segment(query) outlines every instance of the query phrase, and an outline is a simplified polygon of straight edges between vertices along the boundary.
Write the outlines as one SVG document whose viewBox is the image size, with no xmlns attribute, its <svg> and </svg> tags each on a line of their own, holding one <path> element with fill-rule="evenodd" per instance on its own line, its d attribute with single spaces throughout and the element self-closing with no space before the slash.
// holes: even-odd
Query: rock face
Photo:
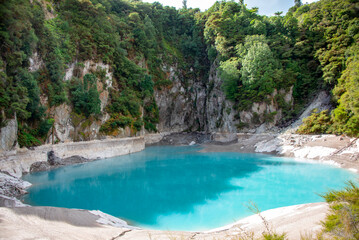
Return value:
<svg viewBox="0 0 359 240">
<path fill-rule="evenodd" d="M 269 102 L 263 101 L 265 102 L 257 102 L 253 103 L 250 109 L 246 111 L 242 111 L 239 113 L 241 122 L 246 124 L 248 129 L 258 126 L 262 125 L 262 129 L 261 129 L 255 133 L 262 133 L 267 131 L 267 129 L 274 127 L 278 123 L 279 123 L 283 116 L 281 108 L 275 98 L 279 95 L 282 96 L 285 103 L 291 106 L 293 105 L 293 97 L 292 95 L 293 91 L 293 87 L 292 87 L 287 91 L 283 89 L 279 90 L 279 91 L 275 89 L 271 95 L 267 96 Z"/>
<path fill-rule="evenodd" d="M 29 71 L 32 72 L 38 71 L 44 64 L 38 53 L 35 51 L 29 59 Z"/>
<path fill-rule="evenodd" d="M 50 135 L 48 139 L 48 143 L 52 143 L 52 140 L 62 142 L 68 142 L 74 140 L 73 136 L 74 128 L 73 124 L 71 120 L 71 116 L 70 114 L 72 110 L 71 107 L 66 104 L 62 104 L 62 105 L 55 107 L 52 111 L 54 114 L 54 130 Z"/>
<path fill-rule="evenodd" d="M 56 156 L 54 151 L 49 151 L 47 154 L 48 159 L 47 160 L 48 163 L 52 166 L 57 165 L 61 165 L 61 160 L 60 158 Z"/>
<path fill-rule="evenodd" d="M 54 129 L 50 133 L 46 143 L 70 142 L 75 141 L 87 141 L 104 138 L 99 131 L 102 124 L 106 122 L 109 118 L 109 116 L 104 110 L 109 101 L 109 93 L 108 88 L 112 86 L 112 73 L 110 70 L 110 65 L 100 62 L 86 61 L 82 63 L 76 62 L 69 65 L 65 73 L 64 81 L 69 81 L 73 76 L 82 77 L 87 74 L 98 71 L 104 71 L 105 75 L 105 80 L 102 82 L 97 80 L 97 89 L 100 95 L 101 107 L 102 115 L 97 119 L 92 118 L 88 119 L 83 116 L 74 113 L 72 107 L 65 103 L 59 106 L 50 109 L 49 113 L 54 116 Z M 123 137 L 127 137 L 131 135 L 123 134 Z"/>
<path fill-rule="evenodd" d="M 167 78 L 173 83 L 168 87 L 155 88 L 155 97 L 159 110 L 159 122 L 157 129 L 161 133 L 188 132 L 196 131 L 209 133 L 218 132 L 225 134 L 241 132 L 252 132 L 263 133 L 277 124 L 282 118 L 282 111 L 276 99 L 278 95 L 282 96 L 285 103 L 290 105 L 293 103 L 292 88 L 288 90 L 276 90 L 268 97 L 269 101 L 253 103 L 249 110 L 240 112 L 234 110 L 234 103 L 226 99 L 222 86 L 223 81 L 220 77 L 218 68 L 219 62 L 215 61 L 209 68 L 209 74 L 207 79 L 201 79 L 197 77 L 185 77 L 176 64 L 163 66 L 163 71 L 167 74 Z M 101 107 L 102 114 L 97 118 L 91 117 L 87 118 L 74 112 L 71 106 L 66 104 L 50 108 L 47 113 L 54 118 L 54 127 L 50 130 L 46 143 L 62 143 L 97 140 L 106 138 L 100 132 L 101 125 L 111 117 L 104 111 L 109 102 L 109 89 L 112 85 L 113 76 L 110 65 L 90 60 L 83 62 L 75 62 L 69 65 L 65 74 L 64 81 L 68 81 L 75 77 L 80 78 L 89 73 L 101 71 L 105 77 L 101 81 L 97 81 L 97 89 L 100 95 Z M 17 125 L 16 120 L 9 120 L 8 125 L 1 130 L 1 151 L 8 151 L 16 147 Z M 144 129 L 135 133 L 129 128 L 118 129 L 116 137 L 121 138 L 146 135 Z M 44 63 L 35 52 L 30 59 L 30 71 L 38 71 Z M 147 67 L 144 60 L 138 63 L 141 67 Z M 41 103 L 47 105 L 47 98 L 41 98 Z M 189 73 L 195 71 L 190 68 Z M 155 142 L 154 138 L 148 142 Z"/>
<path fill-rule="evenodd" d="M 286 89 L 274 90 L 272 94 L 267 97 L 270 101 L 257 102 L 253 103 L 249 110 L 239 112 L 233 109 L 234 103 L 226 99 L 225 94 L 222 89 L 222 80 L 219 75 L 218 62 L 215 61 L 210 67 L 208 80 L 204 83 L 203 81 L 194 79 L 182 79 L 181 75 L 178 71 L 176 66 L 171 66 L 163 68 L 168 72 L 169 78 L 172 82 L 171 88 L 157 90 L 155 94 L 157 104 L 158 104 L 160 116 L 160 122 L 157 129 L 162 132 L 200 131 L 209 132 L 234 133 L 239 132 L 239 128 L 240 123 L 246 125 L 246 129 L 240 130 L 246 132 L 255 131 L 255 129 L 262 125 L 259 133 L 264 132 L 273 127 L 281 121 L 282 117 L 282 110 L 277 101 L 278 94 L 282 97 L 286 105 L 293 106 L 293 100 L 292 93 L 294 88 Z"/>
<path fill-rule="evenodd" d="M 17 136 L 18 126 L 16 117 L 13 119 L 8 120 L 6 126 L 0 129 L 0 152 L 5 151 L 10 151 L 14 149 L 16 147 L 17 143 Z"/>
<path fill-rule="evenodd" d="M 214 63 L 210 68 L 209 78 L 206 82 L 196 79 L 183 79 L 177 70 L 176 66 L 165 67 L 172 84 L 170 88 L 158 90 L 155 93 L 156 101 L 159 108 L 160 122 L 158 126 L 159 132 L 180 132 L 185 131 L 224 132 L 231 132 L 233 133 L 237 131 L 236 125 L 239 121 L 235 117 L 237 113 L 232 110 L 234 104 L 227 100 L 221 88 L 222 82 L 219 76 L 218 68 L 218 63 Z"/>
<path fill-rule="evenodd" d="M 172 82 L 171 88 L 156 90 L 155 95 L 156 100 L 159 110 L 160 123 L 158 125 L 159 132 L 172 132 L 193 131 L 200 130 L 198 131 L 204 131 L 206 95 L 206 87 L 201 81 L 194 79 L 183 79 L 180 74 L 177 73 L 177 66 L 165 66 L 164 71 L 168 73 L 169 78 Z"/>
<path fill-rule="evenodd" d="M 312 102 L 305 110 L 297 120 L 288 127 L 287 132 L 288 133 L 295 133 L 299 126 L 303 123 L 303 119 L 310 116 L 314 109 L 317 109 L 319 113 L 320 112 L 331 108 L 331 103 L 330 105 L 331 98 L 326 92 L 322 91 L 316 97 Z"/>
<path fill-rule="evenodd" d="M 233 102 L 226 100 L 225 94 L 222 90 L 222 81 L 219 76 L 218 65 L 217 61 L 211 65 L 208 84 L 206 101 L 207 99 L 206 110 L 206 131 L 211 132 L 218 132 L 233 133 L 237 132 L 237 125 L 239 119 L 235 117 L 238 113 L 233 110 Z"/>
</svg>

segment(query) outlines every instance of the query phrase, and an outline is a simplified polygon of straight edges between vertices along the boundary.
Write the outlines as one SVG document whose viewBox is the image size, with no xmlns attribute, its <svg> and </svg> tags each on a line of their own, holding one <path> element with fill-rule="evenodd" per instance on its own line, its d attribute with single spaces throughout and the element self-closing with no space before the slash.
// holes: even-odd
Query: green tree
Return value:
<svg viewBox="0 0 359 240">
<path fill-rule="evenodd" d="M 187 0 L 183 0 L 182 3 L 182 8 L 186 10 L 187 10 Z"/>
<path fill-rule="evenodd" d="M 83 79 L 83 83 L 80 79 L 75 78 L 71 80 L 70 85 L 70 90 L 71 100 L 73 104 L 75 112 L 79 114 L 83 114 L 87 117 L 92 114 L 97 115 L 101 113 L 101 102 L 99 98 L 99 94 L 97 88 L 97 80 L 95 75 L 91 74 L 86 74 Z"/>
<path fill-rule="evenodd" d="M 232 58 L 228 60 L 220 63 L 221 77 L 222 78 L 224 82 L 222 87 L 225 93 L 227 98 L 231 100 L 235 100 L 237 95 L 240 77 L 240 71 L 239 69 L 240 63 L 238 58 Z"/>
</svg>

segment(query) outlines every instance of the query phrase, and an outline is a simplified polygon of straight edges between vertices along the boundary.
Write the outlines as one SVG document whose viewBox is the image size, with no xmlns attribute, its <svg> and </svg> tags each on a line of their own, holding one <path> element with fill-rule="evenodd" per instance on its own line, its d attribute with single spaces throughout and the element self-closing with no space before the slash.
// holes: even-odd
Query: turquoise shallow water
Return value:
<svg viewBox="0 0 359 240">
<path fill-rule="evenodd" d="M 348 171 L 326 165 L 295 161 L 288 158 L 281 158 L 259 154 L 221 153 L 201 153 L 197 152 L 200 148 L 196 146 L 186 147 L 178 147 L 162 146 L 160 147 L 150 147 L 139 153 L 102 160 L 89 163 L 65 167 L 47 172 L 36 173 L 24 176 L 24 179 L 34 184 L 29 190 L 29 194 L 23 198 L 26 203 L 39 206 L 50 206 L 99 210 L 126 220 L 132 224 L 153 229 L 172 230 L 204 230 L 220 227 L 252 214 L 247 207 L 250 201 L 254 202 L 263 211 L 268 209 L 291 205 L 324 201 L 318 194 L 323 193 L 329 189 L 341 189 L 347 180 L 355 180 L 357 175 Z"/>
</svg>

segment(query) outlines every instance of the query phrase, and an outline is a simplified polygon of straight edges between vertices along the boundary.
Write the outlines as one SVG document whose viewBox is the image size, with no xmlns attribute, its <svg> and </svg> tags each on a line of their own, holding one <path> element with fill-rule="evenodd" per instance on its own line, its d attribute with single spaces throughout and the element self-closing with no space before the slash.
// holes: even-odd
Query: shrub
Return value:
<svg viewBox="0 0 359 240">
<path fill-rule="evenodd" d="M 71 80 L 69 88 L 71 97 L 71 101 L 74 107 L 75 112 L 79 114 L 82 113 L 87 117 L 92 114 L 96 115 L 100 114 L 101 110 L 101 103 L 98 92 L 96 83 L 97 81 L 96 76 L 92 74 L 85 74 L 83 82 L 79 79 L 75 78 Z"/>
<path fill-rule="evenodd" d="M 322 196 L 330 205 L 330 212 L 323 223 L 324 228 L 324 232 L 330 235 L 334 239 L 359 239 L 359 189 L 357 185 L 349 180 L 344 190 L 336 191 L 330 191 Z"/>
<path fill-rule="evenodd" d="M 111 134 L 116 130 L 119 128 L 124 128 L 127 126 L 133 127 L 136 131 L 139 131 L 141 128 L 143 124 L 141 119 L 134 120 L 132 117 L 124 116 L 117 114 L 113 114 L 112 117 L 101 126 L 100 131 L 106 134 Z"/>
<path fill-rule="evenodd" d="M 51 128 L 52 128 L 55 121 L 54 119 L 50 118 L 51 119 L 46 119 L 41 121 L 38 128 L 37 133 L 38 131 L 38 136 L 43 138 L 46 137 L 47 134 Z"/>
<path fill-rule="evenodd" d="M 144 124 L 141 118 L 137 119 L 137 120 L 133 122 L 133 127 L 136 131 L 140 131 L 142 127 Z"/>
<path fill-rule="evenodd" d="M 297 133 L 304 134 L 314 134 L 327 133 L 330 128 L 332 124 L 331 118 L 328 110 L 325 110 L 319 113 L 317 113 L 318 109 L 314 109 L 312 115 L 311 115 L 303 120 L 303 124 L 301 125 L 297 131 Z"/>
<path fill-rule="evenodd" d="M 25 127 L 24 127 L 20 124 L 19 123 L 18 136 L 18 142 L 21 148 L 22 147 L 28 147 L 37 146 L 41 145 L 41 141 L 36 138 L 33 134 L 34 133 L 30 133 L 31 130 Z"/>
</svg>

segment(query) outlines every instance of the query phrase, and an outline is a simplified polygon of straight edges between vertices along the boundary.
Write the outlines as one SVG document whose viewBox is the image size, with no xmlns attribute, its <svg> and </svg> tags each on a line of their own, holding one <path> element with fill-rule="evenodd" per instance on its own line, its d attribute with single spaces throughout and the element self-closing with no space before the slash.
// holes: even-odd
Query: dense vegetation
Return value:
<svg viewBox="0 0 359 240">
<path fill-rule="evenodd" d="M 330 214 L 325 218 L 327 219 L 323 222 L 324 228 L 324 233 L 330 237 L 328 238 L 341 239 L 359 239 L 359 189 L 357 185 L 353 182 L 349 182 L 344 190 L 336 191 L 331 191 L 323 196 L 326 201 L 330 204 Z"/>
<path fill-rule="evenodd" d="M 159 113 L 153 91 L 164 89 L 172 84 L 165 71 L 165 66 L 176 66 L 177 76 L 189 90 L 188 79 L 197 79 L 210 89 L 211 84 L 208 80 L 209 68 L 211 64 L 218 66 L 227 98 L 234 102 L 237 111 L 246 110 L 255 102 L 268 101 L 275 90 L 293 91 L 294 105 L 286 103 L 280 93 L 275 96 L 275 100 L 284 112 L 283 123 L 298 115 L 310 98 L 319 90 L 332 92 L 334 108 L 331 112 L 315 113 L 299 131 L 306 133 L 342 133 L 359 136 L 359 92 L 358 65 L 359 4 L 357 0 L 322 0 L 309 5 L 297 0 L 284 17 L 280 12 L 271 17 L 257 15 L 257 9 L 248 9 L 243 1 L 217 1 L 206 13 L 195 9 L 165 7 L 158 3 L 149 4 L 136 0 L 2 0 L 0 7 L 0 70 L 0 92 L 0 123 L 3 127 L 8 119 L 16 115 L 19 125 L 19 141 L 22 146 L 38 145 L 46 139 L 54 122 L 52 114 L 53 108 L 62 104 L 69 104 L 79 119 L 99 119 L 105 112 L 110 116 L 100 129 L 105 134 L 116 134 L 119 127 L 129 126 L 134 133 L 144 127 L 149 131 L 156 131 L 156 125 L 159 121 Z M 83 75 L 84 63 L 89 60 L 109 65 L 114 78 L 109 89 L 110 100 L 105 110 L 101 108 L 100 94 L 107 85 L 106 73 L 101 68 Z M 73 77 L 64 82 L 65 70 L 75 64 Z M 34 70 L 29 69 L 30 63 L 36 58 L 40 59 L 40 66 Z"/>
<path fill-rule="evenodd" d="M 359 38 L 359 19 L 358 8 L 359 4 L 357 0 L 337 0 L 333 1 L 320 1 L 308 6 L 304 6 L 298 9 L 295 13 L 301 22 L 301 27 L 309 30 L 318 37 L 315 42 L 314 55 L 320 62 L 324 80 L 333 94 L 334 104 L 335 108 L 331 113 L 327 112 L 320 113 L 320 117 L 311 117 L 303 127 L 301 132 L 311 132 L 309 125 L 326 125 L 320 133 L 334 133 L 339 134 L 343 133 L 354 136 L 359 136 L 359 91 L 358 58 L 359 48 L 358 44 Z M 323 115 L 328 115 L 327 120 L 323 121 Z"/>
<path fill-rule="evenodd" d="M 22 130 L 19 131 L 20 145 L 27 146 L 38 144 L 44 139 L 52 124 L 41 124 L 45 121 L 51 123 L 51 109 L 64 103 L 71 105 L 79 120 L 90 116 L 97 117 L 101 114 L 99 94 L 99 83 L 106 85 L 106 78 L 103 69 L 81 76 L 85 61 L 102 62 L 111 66 L 113 74 L 112 88 L 110 88 L 110 102 L 105 110 L 111 118 L 101 127 L 101 131 L 107 134 L 112 134 L 120 127 L 130 126 L 135 133 L 143 126 L 150 131 L 156 131 L 156 125 L 159 121 L 158 109 L 153 95 L 155 89 L 171 85 L 171 81 L 163 70 L 164 65 L 178 64 L 178 71 L 182 71 L 182 80 L 189 78 L 206 79 L 209 64 L 206 55 L 206 48 L 200 26 L 196 25 L 194 17 L 198 10 L 177 11 L 175 8 L 165 7 L 158 3 L 150 4 L 137 1 L 77 0 L 54 1 L 37 0 L 33 1 L 23 0 L 1 1 L 0 13 L 1 17 L 0 33 L 1 47 L 1 96 L 0 100 L 1 126 L 5 125 L 6 119 L 14 117 L 15 112 Z M 44 62 L 37 71 L 29 71 L 30 59 L 36 53 Z M 64 82 L 65 71 L 72 63 L 76 63 L 73 78 Z M 40 104 L 40 96 L 47 100 Z M 188 71 L 189 67 L 196 71 Z"/>
<path fill-rule="evenodd" d="M 275 88 L 288 90 L 293 85 L 294 107 L 286 106 L 278 95 L 276 99 L 284 111 L 284 122 L 298 114 L 307 100 L 320 90 L 330 91 L 333 96 L 334 111 L 320 113 L 320 116 L 328 115 L 327 119 L 319 118 L 313 115 L 301 129 L 301 133 L 344 133 L 355 136 L 359 135 L 359 112 L 358 52 L 359 22 L 358 1 L 352 0 L 322 0 L 309 5 L 296 0 L 294 5 L 284 17 L 279 11 L 274 17 L 259 16 L 256 9 L 247 9 L 243 2 L 218 2 L 202 15 L 205 22 L 204 34 L 209 48 L 209 56 L 216 50 L 220 64 L 221 75 L 224 82 L 224 90 L 228 98 L 235 101 L 237 110 L 245 110 L 251 107 L 252 103 L 269 100 Z M 317 125 L 314 129 L 311 125 Z"/>
</svg>

